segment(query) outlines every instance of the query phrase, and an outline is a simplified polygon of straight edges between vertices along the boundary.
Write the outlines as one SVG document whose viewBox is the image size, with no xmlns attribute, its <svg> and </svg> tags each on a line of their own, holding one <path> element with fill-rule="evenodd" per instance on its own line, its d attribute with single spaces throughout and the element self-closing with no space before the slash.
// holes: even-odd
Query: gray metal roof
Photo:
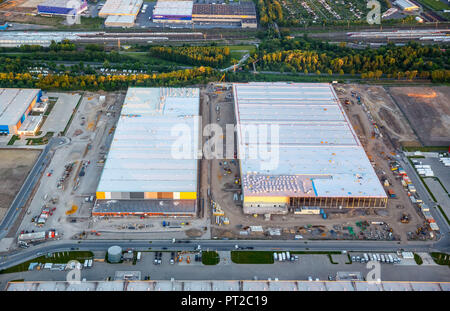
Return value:
<svg viewBox="0 0 450 311">
<path fill-rule="evenodd" d="M 4 89 L 0 89 L 0 125 L 14 125 L 18 122 L 29 106 L 34 98 L 37 96 L 40 90 L 38 89 L 22 89 L 6 88 Z"/>
<path fill-rule="evenodd" d="M 318 196 L 339 197 L 343 196 L 386 197 L 386 194 L 355 133 L 331 85 L 324 83 L 278 83 L 260 83 L 234 84 L 235 113 L 238 126 L 237 134 L 244 194 L 258 196 Z M 250 143 L 251 127 L 268 125 L 267 142 Z M 252 156 L 251 151 L 256 146 L 279 152 L 273 154 L 276 159 L 275 165 L 268 165 L 274 161 L 270 157 Z M 278 128 L 278 140 L 272 139 L 270 128 Z"/>
<path fill-rule="evenodd" d="M 199 141 L 199 118 L 199 88 L 129 88 L 124 103 L 121 114 L 107 158 L 97 191 L 104 192 L 197 192 L 197 152 Z M 173 149 L 180 140 L 176 129 L 186 128 L 190 137 L 189 141 L 182 141 L 190 144 L 190 152 L 183 153 L 181 159 L 173 153 Z"/>
<path fill-rule="evenodd" d="M 8 282 L 5 290 L 8 291 L 156 291 L 188 291 L 192 290 L 203 291 L 448 291 L 450 282 L 389 282 L 385 281 L 381 282 L 349 281 L 311 281 L 279 280 L 275 281 L 261 280 L 179 280 L 137 281 L 119 281 L 85 281 L 81 282 L 49 281 Z"/>
</svg>

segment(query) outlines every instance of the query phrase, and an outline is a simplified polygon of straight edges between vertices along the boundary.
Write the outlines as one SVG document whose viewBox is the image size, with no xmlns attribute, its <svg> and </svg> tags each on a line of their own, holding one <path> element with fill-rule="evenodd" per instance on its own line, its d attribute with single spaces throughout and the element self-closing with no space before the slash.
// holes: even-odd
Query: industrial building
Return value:
<svg viewBox="0 0 450 311">
<path fill-rule="evenodd" d="M 159 216 L 195 216 L 197 202 L 198 172 L 199 124 L 199 88 L 129 88 L 122 109 L 121 114 L 105 164 L 96 193 L 97 201 L 93 211 L 93 216 L 121 216 L 136 215 Z M 184 128 L 190 136 L 182 140 L 190 148 L 179 155 L 173 149 L 181 139 L 173 132 L 178 128 Z"/>
<path fill-rule="evenodd" d="M 155 6 L 153 10 L 152 17 L 153 22 L 158 23 L 192 23 L 192 19 L 193 1 L 189 0 L 187 1 L 158 1 Z"/>
<path fill-rule="evenodd" d="M 36 134 L 40 128 L 44 120 L 43 115 L 38 115 L 40 116 L 31 116 L 27 117 L 21 126 L 18 130 L 18 134 L 20 135 L 31 136 L 36 135 Z"/>
<path fill-rule="evenodd" d="M 397 0 L 393 2 L 395 3 L 394 4 L 400 8 L 402 10 L 406 12 L 419 10 L 419 6 L 418 6 L 410 1 L 408 0 Z"/>
<path fill-rule="evenodd" d="M 80 5 L 79 8 L 74 8 L 74 4 L 73 0 L 48 0 L 44 2 L 37 5 L 37 9 L 39 14 L 50 15 L 70 15 L 75 12 L 72 11 L 76 9 L 76 13 L 79 14 L 84 11 L 88 8 L 87 0 L 80 1 Z"/>
<path fill-rule="evenodd" d="M 99 11 L 98 16 L 101 17 L 106 18 L 105 22 L 105 26 L 114 27 L 134 27 L 136 18 L 143 4 L 143 0 L 107 0 L 101 10 Z"/>
<path fill-rule="evenodd" d="M 5 289 L 7 291 L 93 291 L 153 291 L 157 292 L 164 291 L 245 291 L 249 292 L 262 291 L 356 291 L 360 291 L 364 292 L 371 291 L 441 291 L 448 292 L 450 289 L 450 282 L 402 282 L 382 281 L 378 282 L 356 281 L 330 281 L 280 280 L 178 280 L 137 281 L 125 279 L 126 280 L 104 281 L 82 281 L 78 282 L 56 281 L 42 281 L 8 282 Z M 128 272 L 130 275 L 134 271 Z"/>
<path fill-rule="evenodd" d="M 351 208 L 386 207 L 387 196 L 331 85 L 323 83 L 283 83 L 259 83 L 233 84 L 235 112 L 237 126 L 237 141 L 242 183 L 244 214 L 284 214 L 314 208 Z M 247 156 L 251 147 L 247 135 L 249 127 L 259 125 L 278 128 L 280 141 L 266 144 L 271 148 L 278 148 L 277 167 L 268 169 L 264 167 L 266 160 Z"/>
<path fill-rule="evenodd" d="M 193 4 L 192 18 L 195 24 L 200 24 L 236 25 L 244 28 L 257 28 L 257 21 L 255 5 L 252 1 L 244 1 L 239 3 L 219 4 Z"/>
<path fill-rule="evenodd" d="M 0 133 L 7 134 L 18 134 L 19 130 L 33 107 L 39 100 L 42 93 L 40 89 L 21 89 L 5 88 L 0 90 Z"/>
</svg>

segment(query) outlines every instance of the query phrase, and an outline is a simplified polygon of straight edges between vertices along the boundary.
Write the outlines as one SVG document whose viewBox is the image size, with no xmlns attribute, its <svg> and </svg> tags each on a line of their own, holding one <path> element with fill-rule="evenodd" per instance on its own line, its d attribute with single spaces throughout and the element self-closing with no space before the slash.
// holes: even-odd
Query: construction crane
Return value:
<svg viewBox="0 0 450 311">
<path fill-rule="evenodd" d="M 224 79 L 226 75 L 225 73 L 224 73 L 219 81 L 220 82 L 222 82 Z"/>
</svg>

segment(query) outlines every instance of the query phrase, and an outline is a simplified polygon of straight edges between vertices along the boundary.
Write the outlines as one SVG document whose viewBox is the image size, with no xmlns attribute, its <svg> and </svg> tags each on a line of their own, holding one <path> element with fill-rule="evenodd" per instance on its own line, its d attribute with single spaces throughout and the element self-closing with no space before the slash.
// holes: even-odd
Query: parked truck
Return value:
<svg viewBox="0 0 450 311">
<path fill-rule="evenodd" d="M 390 198 L 395 198 L 396 196 L 396 195 L 393 189 L 389 189 L 388 192 Z"/>
</svg>

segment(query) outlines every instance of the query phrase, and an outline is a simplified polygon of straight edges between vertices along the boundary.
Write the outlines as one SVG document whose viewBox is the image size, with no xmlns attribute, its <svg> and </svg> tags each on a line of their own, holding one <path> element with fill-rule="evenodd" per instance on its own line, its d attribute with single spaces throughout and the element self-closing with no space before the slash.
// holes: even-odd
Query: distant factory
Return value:
<svg viewBox="0 0 450 311">
<path fill-rule="evenodd" d="M 39 14 L 44 15 L 73 15 L 74 13 L 79 14 L 84 11 L 88 8 L 87 0 L 83 0 L 78 8 L 74 8 L 73 0 L 47 0 L 37 5 L 37 9 Z"/>
<path fill-rule="evenodd" d="M 255 4 L 251 1 L 245 1 L 245 2 L 225 4 L 194 4 L 192 13 L 193 21 L 199 24 L 230 24 L 239 25 L 243 28 L 257 28 L 257 22 Z"/>
<path fill-rule="evenodd" d="M 415 5 L 415 4 L 408 0 L 396 0 L 395 2 L 394 0 L 394 5 L 395 5 L 401 9 L 402 11 L 409 12 L 419 10 L 419 6 Z"/>
<path fill-rule="evenodd" d="M 154 23 L 178 24 L 176 23 L 206 25 L 229 26 L 236 26 L 244 28 L 256 28 L 257 24 L 256 9 L 254 3 L 250 1 L 216 4 L 205 4 L 195 3 L 191 0 L 183 1 L 175 1 L 159 0 L 154 8 L 152 18 Z"/>
<path fill-rule="evenodd" d="M 129 28 L 135 26 L 135 21 L 138 14 L 143 4 L 143 0 L 108 0 L 104 5 L 99 12 L 98 16 L 106 18 L 105 22 L 105 26 L 110 27 L 122 27 Z"/>
</svg>

